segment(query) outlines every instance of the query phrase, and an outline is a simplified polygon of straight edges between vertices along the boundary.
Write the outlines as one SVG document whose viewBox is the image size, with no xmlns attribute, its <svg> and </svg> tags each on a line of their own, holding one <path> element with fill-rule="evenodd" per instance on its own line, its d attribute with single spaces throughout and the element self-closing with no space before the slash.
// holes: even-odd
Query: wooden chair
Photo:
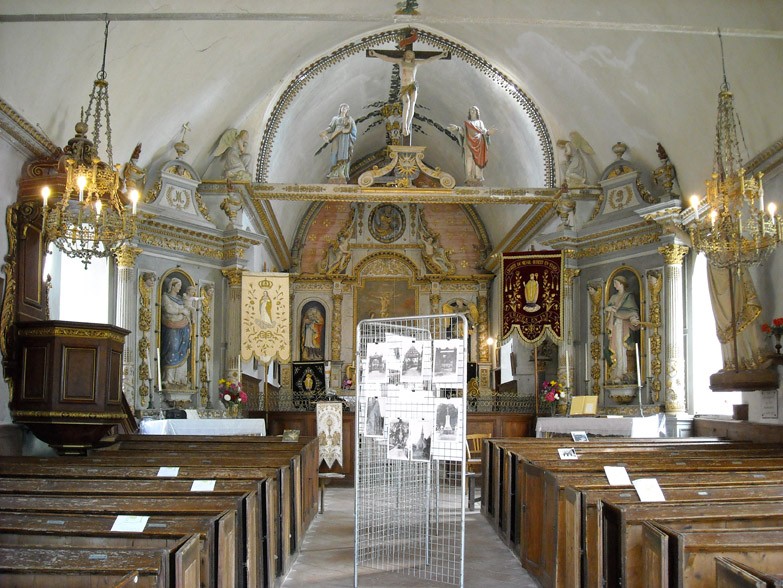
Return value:
<svg viewBox="0 0 783 588">
<path fill-rule="evenodd" d="M 468 507 L 470 511 L 474 510 L 476 481 L 481 479 L 483 470 L 482 463 L 483 443 L 484 439 L 491 438 L 492 434 L 487 433 L 466 434 L 466 477 L 468 488 Z"/>
</svg>

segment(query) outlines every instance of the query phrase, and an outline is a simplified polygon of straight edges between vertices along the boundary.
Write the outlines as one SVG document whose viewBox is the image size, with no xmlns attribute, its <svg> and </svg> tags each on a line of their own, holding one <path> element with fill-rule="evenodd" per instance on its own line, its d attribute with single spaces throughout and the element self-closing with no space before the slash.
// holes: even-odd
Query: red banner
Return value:
<svg viewBox="0 0 783 588">
<path fill-rule="evenodd" d="M 548 333 L 551 340 L 556 343 L 562 340 L 563 315 L 561 295 L 562 291 L 563 261 L 562 251 L 503 252 L 502 263 L 503 291 L 502 308 L 502 338 L 507 339 L 515 329 L 524 342 L 534 344 L 540 342 Z"/>
</svg>

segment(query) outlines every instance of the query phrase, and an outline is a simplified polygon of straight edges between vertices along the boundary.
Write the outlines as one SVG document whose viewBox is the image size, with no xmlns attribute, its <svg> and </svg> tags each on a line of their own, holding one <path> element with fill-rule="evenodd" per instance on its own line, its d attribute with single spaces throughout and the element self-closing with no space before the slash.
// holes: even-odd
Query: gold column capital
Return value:
<svg viewBox="0 0 783 588">
<path fill-rule="evenodd" d="M 690 249 L 688 246 L 679 244 L 669 244 L 658 248 L 659 253 L 663 256 L 667 265 L 680 265 Z"/>
<path fill-rule="evenodd" d="M 221 270 L 222 275 L 228 280 L 230 286 L 234 287 L 241 286 L 242 276 L 246 269 L 240 268 L 230 268 Z"/>
<path fill-rule="evenodd" d="M 565 284 L 569 286 L 573 285 L 573 281 L 576 277 L 580 275 L 582 269 L 572 268 L 563 268 L 563 277 Z"/>
<path fill-rule="evenodd" d="M 113 252 L 119 268 L 132 268 L 135 264 L 136 259 L 143 251 L 142 249 L 125 243 L 117 251 Z"/>
</svg>

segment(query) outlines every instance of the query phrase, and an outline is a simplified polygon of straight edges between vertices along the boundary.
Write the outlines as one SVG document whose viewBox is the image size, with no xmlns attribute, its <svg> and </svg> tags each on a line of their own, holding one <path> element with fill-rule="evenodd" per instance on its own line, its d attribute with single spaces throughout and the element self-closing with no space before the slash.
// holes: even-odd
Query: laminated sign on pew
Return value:
<svg viewBox="0 0 783 588">
<path fill-rule="evenodd" d="M 605 473 L 610 486 L 630 486 L 632 483 L 624 466 L 604 466 Z"/>
<path fill-rule="evenodd" d="M 118 515 L 115 520 L 111 529 L 112 532 L 143 532 L 148 522 L 149 516 L 131 515 Z"/>
<path fill-rule="evenodd" d="M 665 498 L 656 478 L 643 478 L 632 481 L 641 502 L 664 502 Z"/>
<path fill-rule="evenodd" d="M 558 453 L 561 460 L 577 460 L 578 456 L 574 448 L 558 448 Z"/>
</svg>

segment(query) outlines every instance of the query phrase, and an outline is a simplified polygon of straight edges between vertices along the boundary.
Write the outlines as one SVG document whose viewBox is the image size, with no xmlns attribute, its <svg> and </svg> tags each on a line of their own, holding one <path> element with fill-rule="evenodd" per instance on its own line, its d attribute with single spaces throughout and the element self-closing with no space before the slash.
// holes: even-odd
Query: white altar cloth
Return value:
<svg viewBox="0 0 783 588">
<path fill-rule="evenodd" d="M 646 417 L 624 417 L 620 418 L 592 417 L 538 417 L 536 425 L 536 437 L 543 437 L 549 434 L 569 434 L 573 431 L 583 431 L 590 435 L 602 436 L 643 437 L 656 437 L 665 436 L 665 416 L 662 412 Z"/>
<path fill-rule="evenodd" d="M 200 419 L 182 419 L 142 420 L 140 426 L 140 434 L 153 435 L 253 435 L 262 436 L 266 435 L 265 419 Z"/>
</svg>

